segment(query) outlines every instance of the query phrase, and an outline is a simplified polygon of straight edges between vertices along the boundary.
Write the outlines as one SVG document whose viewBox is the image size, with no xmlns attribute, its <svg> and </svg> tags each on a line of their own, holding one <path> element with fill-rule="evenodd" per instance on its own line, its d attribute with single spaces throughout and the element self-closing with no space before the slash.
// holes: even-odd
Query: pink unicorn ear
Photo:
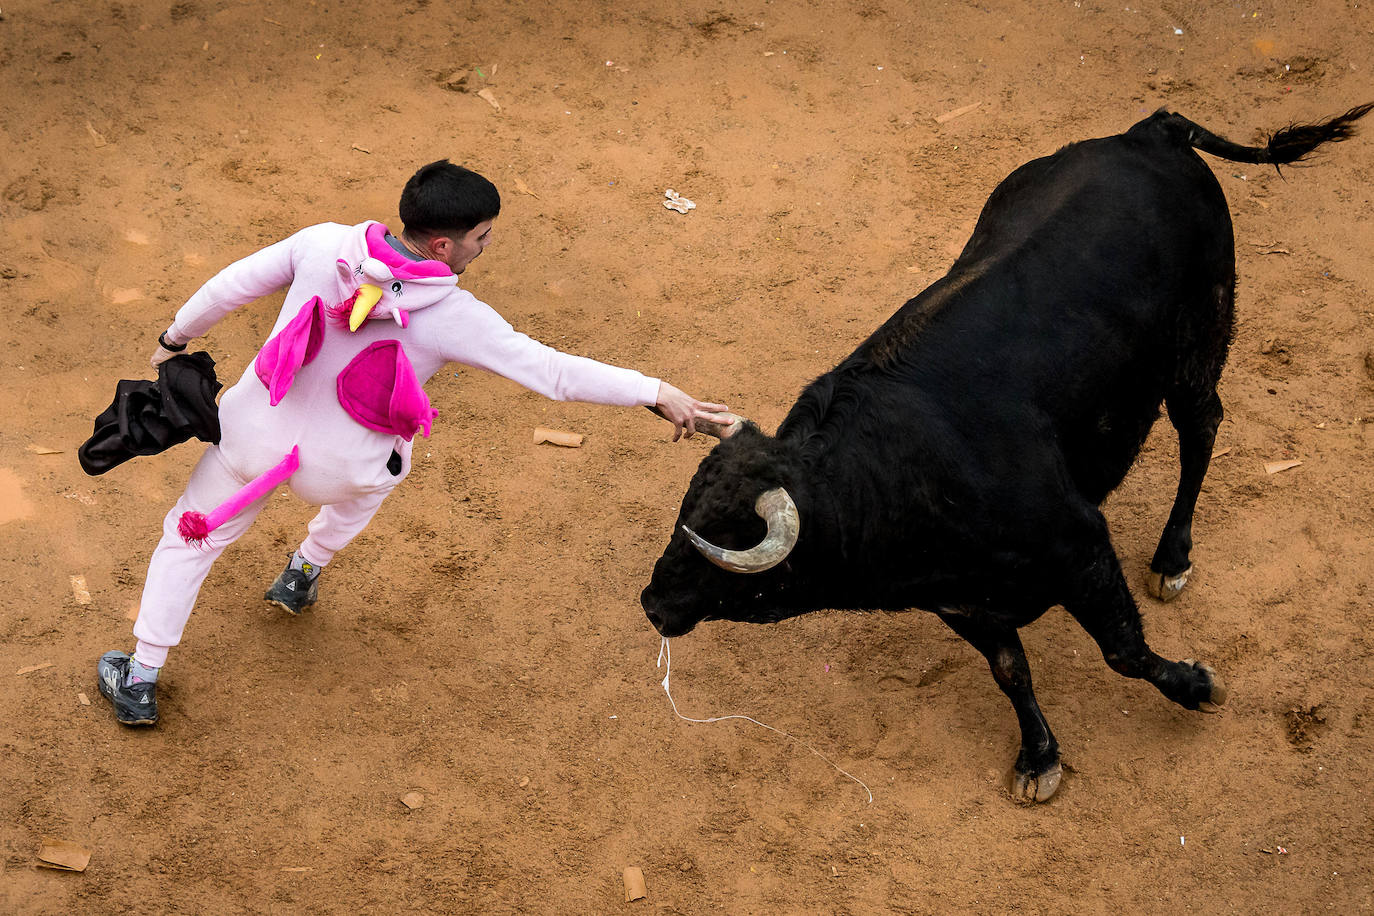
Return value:
<svg viewBox="0 0 1374 916">
<path fill-rule="evenodd" d="M 296 316 L 276 335 L 265 344 L 255 360 L 255 372 L 268 389 L 271 406 L 276 406 L 291 387 L 296 372 L 316 357 L 323 342 L 325 309 L 322 301 L 317 295 L 304 304 Z"/>
</svg>

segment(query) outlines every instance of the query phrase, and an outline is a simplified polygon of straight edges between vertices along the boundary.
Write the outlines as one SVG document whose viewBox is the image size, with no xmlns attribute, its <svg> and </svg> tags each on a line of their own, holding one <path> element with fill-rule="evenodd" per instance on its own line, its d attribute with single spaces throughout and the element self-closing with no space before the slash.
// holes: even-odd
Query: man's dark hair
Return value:
<svg viewBox="0 0 1374 916">
<path fill-rule="evenodd" d="M 398 213 L 406 231 L 415 234 L 431 235 L 453 233 L 465 233 L 484 221 L 495 219 L 500 210 L 500 198 L 496 187 L 482 175 L 443 159 L 423 166 L 408 180 L 401 194 Z"/>
</svg>

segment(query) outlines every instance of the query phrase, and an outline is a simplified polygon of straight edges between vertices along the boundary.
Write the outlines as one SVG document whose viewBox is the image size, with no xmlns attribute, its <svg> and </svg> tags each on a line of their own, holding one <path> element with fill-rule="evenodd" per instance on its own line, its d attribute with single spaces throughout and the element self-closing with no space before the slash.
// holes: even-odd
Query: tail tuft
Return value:
<svg viewBox="0 0 1374 916">
<path fill-rule="evenodd" d="M 205 514 L 194 511 L 185 511 L 178 521 L 178 533 L 187 544 L 194 547 L 203 547 L 211 531 L 208 518 Z"/>
<path fill-rule="evenodd" d="M 1304 160 L 1318 147 L 1326 143 L 1344 141 L 1355 134 L 1354 123 L 1374 109 L 1374 102 L 1352 108 L 1344 114 L 1323 122 L 1313 124 L 1293 125 L 1280 129 L 1270 139 L 1266 147 L 1269 161 L 1275 164 L 1284 164 Z"/>
</svg>

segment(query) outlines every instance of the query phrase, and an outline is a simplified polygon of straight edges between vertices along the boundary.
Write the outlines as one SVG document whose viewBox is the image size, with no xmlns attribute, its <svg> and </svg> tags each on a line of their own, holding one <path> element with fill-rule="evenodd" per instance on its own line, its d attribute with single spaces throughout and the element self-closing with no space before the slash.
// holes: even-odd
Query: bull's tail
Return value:
<svg viewBox="0 0 1374 916">
<path fill-rule="evenodd" d="M 1197 124 L 1175 113 L 1161 112 L 1152 119 L 1167 129 L 1170 135 L 1201 151 L 1232 161 L 1247 163 L 1280 165 L 1302 160 L 1324 143 L 1344 141 L 1354 134 L 1354 123 L 1374 109 L 1374 102 L 1352 108 L 1341 115 L 1319 123 L 1288 126 L 1279 130 L 1271 136 L 1266 145 L 1253 147 L 1236 144 L 1214 134 Z"/>
</svg>

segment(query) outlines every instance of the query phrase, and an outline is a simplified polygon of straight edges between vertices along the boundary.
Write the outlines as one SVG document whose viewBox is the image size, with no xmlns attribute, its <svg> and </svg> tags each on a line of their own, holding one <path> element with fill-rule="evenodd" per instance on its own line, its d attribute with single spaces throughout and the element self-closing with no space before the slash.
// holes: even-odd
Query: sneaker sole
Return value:
<svg viewBox="0 0 1374 916">
<path fill-rule="evenodd" d="M 101 695 L 111 702 L 117 721 L 125 726 L 147 726 L 156 725 L 157 717 L 147 717 L 127 718 L 120 708 L 116 700 L 107 690 L 103 682 L 98 680 L 97 686 Z"/>
<path fill-rule="evenodd" d="M 283 601 L 268 596 L 264 598 L 267 602 L 280 608 L 293 616 L 300 616 L 306 608 L 313 606 L 316 602 L 307 602 L 303 604 L 298 608 L 293 607 Z"/>
</svg>

